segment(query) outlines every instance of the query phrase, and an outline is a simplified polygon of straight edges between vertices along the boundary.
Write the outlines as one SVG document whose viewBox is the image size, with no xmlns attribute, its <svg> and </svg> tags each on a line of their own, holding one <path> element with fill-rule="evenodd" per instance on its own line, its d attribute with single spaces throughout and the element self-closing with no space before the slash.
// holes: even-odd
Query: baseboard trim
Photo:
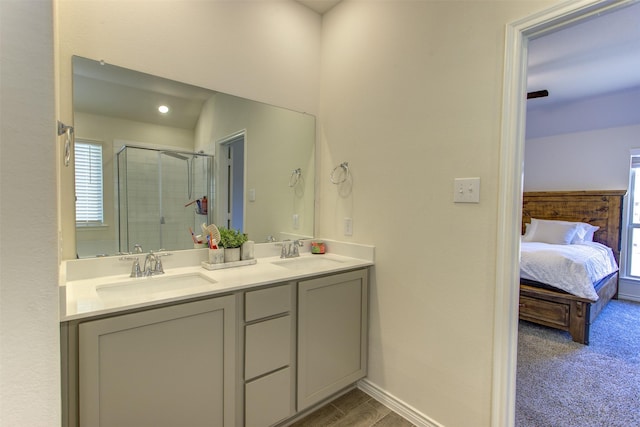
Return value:
<svg viewBox="0 0 640 427">
<path fill-rule="evenodd" d="M 619 299 L 629 300 L 637 302 L 640 302 L 640 280 L 622 277 L 619 279 L 618 294 Z"/>
<path fill-rule="evenodd" d="M 444 427 L 443 425 L 433 420 L 421 413 L 417 410 L 379 387 L 365 378 L 357 383 L 358 388 L 370 396 L 391 409 L 398 414 L 410 422 L 419 427 Z"/>
<path fill-rule="evenodd" d="M 619 291 L 618 298 L 620 300 L 626 300 L 636 302 L 640 302 L 640 297 L 639 297 L 636 295 L 627 294 L 621 293 Z"/>
</svg>

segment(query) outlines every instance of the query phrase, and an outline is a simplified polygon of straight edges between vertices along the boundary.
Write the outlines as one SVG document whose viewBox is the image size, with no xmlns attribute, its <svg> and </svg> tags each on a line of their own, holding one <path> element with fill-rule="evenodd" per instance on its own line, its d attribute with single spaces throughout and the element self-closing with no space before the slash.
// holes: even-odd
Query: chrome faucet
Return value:
<svg viewBox="0 0 640 427">
<path fill-rule="evenodd" d="M 280 258 L 288 258 L 289 247 L 290 241 L 289 239 L 286 239 L 282 241 L 281 246 L 281 251 Z"/>
<path fill-rule="evenodd" d="M 303 246 L 303 242 L 300 240 L 298 239 L 293 242 L 293 247 L 292 251 L 293 253 L 289 256 L 294 257 L 300 257 L 299 248 Z"/>
<path fill-rule="evenodd" d="M 299 251 L 299 247 L 303 246 L 303 243 L 299 240 L 292 241 L 288 239 L 282 241 L 282 248 L 280 258 L 288 258 L 299 257 L 300 255 Z"/>
<path fill-rule="evenodd" d="M 118 259 L 122 261 L 132 260 L 133 262 L 130 277 L 135 278 L 142 277 L 143 275 L 138 257 L 134 256 L 125 256 Z"/>
<path fill-rule="evenodd" d="M 155 253 L 152 251 L 146 255 L 144 265 L 144 276 L 150 276 L 160 274 L 164 274 L 163 266 L 160 257 L 170 255 L 170 253 Z"/>
<path fill-rule="evenodd" d="M 158 258 L 157 257 L 153 252 L 149 252 L 145 257 L 144 266 L 143 271 L 144 269 L 144 276 L 149 276 L 153 275 L 156 267 Z"/>
<path fill-rule="evenodd" d="M 124 261 L 128 260 L 133 261 L 130 277 L 135 278 L 151 276 L 164 273 L 163 265 L 161 261 L 161 257 L 171 255 L 171 253 L 162 253 L 150 251 L 145 257 L 144 265 L 141 269 L 139 257 L 135 256 L 124 256 L 118 259 Z"/>
</svg>

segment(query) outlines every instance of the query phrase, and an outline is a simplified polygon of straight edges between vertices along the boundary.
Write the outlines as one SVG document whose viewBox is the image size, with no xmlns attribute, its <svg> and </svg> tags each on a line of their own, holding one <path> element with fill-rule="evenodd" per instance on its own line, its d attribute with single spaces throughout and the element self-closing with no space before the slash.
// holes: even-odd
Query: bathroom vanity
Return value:
<svg viewBox="0 0 640 427">
<path fill-rule="evenodd" d="M 113 426 L 264 426 L 278 425 L 314 407 L 351 386 L 366 375 L 367 351 L 368 270 L 373 263 L 373 247 L 355 254 L 371 253 L 358 258 L 334 254 L 316 256 L 305 252 L 298 258 L 261 257 L 256 264 L 227 270 L 208 271 L 197 265 L 205 250 L 190 251 L 193 258 L 187 262 L 176 258 L 174 265 L 191 264 L 171 269 L 171 258 L 165 262 L 165 276 L 128 280 L 126 274 L 85 278 L 89 270 L 101 271 L 92 265 L 82 273 L 67 273 L 64 278 L 64 315 L 61 322 L 63 375 L 63 423 L 64 427 Z M 139 286 L 143 291 L 134 293 L 132 286 Z M 179 282 L 188 282 L 189 286 L 181 287 Z"/>
</svg>

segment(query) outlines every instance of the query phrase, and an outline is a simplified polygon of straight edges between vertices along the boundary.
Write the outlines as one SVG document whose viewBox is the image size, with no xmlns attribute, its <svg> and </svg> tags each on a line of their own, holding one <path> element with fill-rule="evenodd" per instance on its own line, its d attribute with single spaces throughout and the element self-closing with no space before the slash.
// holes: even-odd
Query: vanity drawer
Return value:
<svg viewBox="0 0 640 427">
<path fill-rule="evenodd" d="M 246 384 L 245 389 L 245 427 L 266 427 L 274 424 L 288 417 L 293 414 L 292 392 L 291 381 L 291 368 L 288 367 Z"/>
<path fill-rule="evenodd" d="M 291 316 L 285 316 L 246 326 L 245 333 L 245 380 L 249 380 L 256 377 L 289 365 L 291 361 Z"/>
<path fill-rule="evenodd" d="M 259 319 L 288 312 L 291 310 L 291 285 L 283 285 L 270 288 L 247 292 L 245 295 L 245 320 L 247 322 Z"/>
</svg>

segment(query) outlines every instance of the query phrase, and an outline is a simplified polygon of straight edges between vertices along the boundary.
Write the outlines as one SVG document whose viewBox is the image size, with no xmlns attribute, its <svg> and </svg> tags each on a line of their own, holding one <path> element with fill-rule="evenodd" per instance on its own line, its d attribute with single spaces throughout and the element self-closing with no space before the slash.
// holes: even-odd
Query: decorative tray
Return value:
<svg viewBox="0 0 640 427">
<path fill-rule="evenodd" d="M 257 264 L 257 259 L 253 258 L 255 259 L 236 261 L 232 262 L 218 263 L 210 263 L 206 261 L 202 261 L 201 264 L 202 267 L 208 270 L 216 270 L 230 268 L 243 266 Z"/>
</svg>

